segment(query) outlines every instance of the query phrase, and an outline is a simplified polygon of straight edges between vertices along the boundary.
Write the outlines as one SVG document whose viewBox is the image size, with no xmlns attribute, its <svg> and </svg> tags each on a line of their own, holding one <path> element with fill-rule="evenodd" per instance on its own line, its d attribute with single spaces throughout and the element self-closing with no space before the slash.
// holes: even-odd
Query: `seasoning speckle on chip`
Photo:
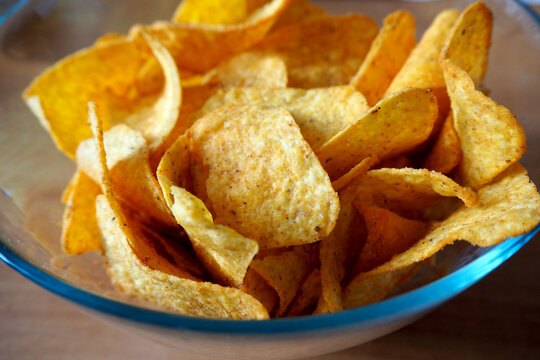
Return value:
<svg viewBox="0 0 540 360">
<path fill-rule="evenodd" d="M 461 11 L 450 9 L 440 12 L 415 46 L 415 15 L 397 8 L 386 17 L 378 33 L 376 22 L 364 15 L 333 16 L 306 0 L 183 0 L 169 21 L 134 25 L 127 34 L 105 33 L 91 46 L 61 60 L 35 79 L 22 96 L 60 150 L 75 158 L 77 169 L 63 195 L 62 249 L 66 254 L 77 255 L 97 250 L 105 257 L 109 277 L 118 290 L 168 311 L 194 316 L 229 319 L 262 319 L 323 314 L 366 305 L 409 289 L 421 275 L 438 251 L 460 239 L 476 246 L 490 246 L 533 229 L 540 221 L 540 194 L 518 161 L 526 150 L 525 134 L 516 116 L 478 90 L 485 75 L 493 25 L 492 12 L 480 1 Z"/>
</svg>

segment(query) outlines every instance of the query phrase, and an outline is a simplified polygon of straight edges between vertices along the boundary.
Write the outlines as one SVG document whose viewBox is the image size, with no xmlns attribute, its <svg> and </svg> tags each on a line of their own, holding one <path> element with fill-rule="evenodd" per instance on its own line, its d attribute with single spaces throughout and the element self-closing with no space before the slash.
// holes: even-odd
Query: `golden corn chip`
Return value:
<svg viewBox="0 0 540 360">
<path fill-rule="evenodd" d="M 472 79 L 465 71 L 449 61 L 442 59 L 441 66 L 443 67 L 450 97 L 451 98 L 455 129 L 459 137 L 462 153 L 462 157 L 458 170 L 464 183 L 476 189 L 489 182 L 513 163 L 519 160 L 526 149 L 525 134 L 517 119 L 507 108 L 498 104 L 481 92 L 476 90 Z"/>
<path fill-rule="evenodd" d="M 174 128 L 179 115 L 179 111 L 182 100 L 182 90 L 179 75 L 174 60 L 168 52 L 166 48 L 150 36 L 142 34 L 151 48 L 154 55 L 161 67 L 165 80 L 162 92 L 157 98 L 152 96 L 142 99 L 135 103 L 125 99 L 117 99 L 113 101 L 114 97 L 109 98 L 109 105 L 114 101 L 114 106 L 108 107 L 108 122 L 113 125 L 120 123 L 124 123 L 141 134 L 147 141 L 150 153 L 161 146 L 164 140 Z"/>
<path fill-rule="evenodd" d="M 432 170 L 445 174 L 449 173 L 459 164 L 462 155 L 460 143 L 458 136 L 454 128 L 454 122 L 452 114 L 451 112 L 446 119 L 434 145 L 424 162 L 423 167 Z"/>
<path fill-rule="evenodd" d="M 148 215 L 166 225 L 176 226 L 176 222 L 167 205 L 160 187 L 149 166 L 149 155 L 145 139 L 137 132 L 124 125 L 118 125 L 105 133 L 104 140 L 108 158 L 108 162 L 115 191 L 123 201 L 144 212 Z M 93 139 L 88 139 L 80 143 L 76 157 L 77 167 L 84 172 L 97 183 L 100 183 L 101 173 L 98 156 Z"/>
<path fill-rule="evenodd" d="M 409 12 L 400 10 L 387 16 L 384 20 L 383 27 L 373 42 L 367 55 L 359 70 L 351 80 L 351 84 L 366 97 L 371 107 L 382 99 L 386 90 L 409 56 L 415 45 L 415 21 L 413 16 Z"/>
<path fill-rule="evenodd" d="M 81 171 L 77 171 L 70 182 L 70 190 L 66 192 L 65 206 L 62 224 L 62 236 L 61 240 L 63 252 L 70 255 L 76 255 L 95 250 L 100 250 L 99 235 L 95 214 L 95 199 L 101 192 L 101 187 Z"/>
<path fill-rule="evenodd" d="M 177 22 L 184 22 L 208 24 L 220 24 L 227 25 L 240 23 L 246 19 L 247 15 L 247 7 L 246 0 L 183 0 L 175 11 L 172 21 Z"/>
<path fill-rule="evenodd" d="M 126 41 L 126 37 L 124 34 L 114 33 L 107 33 L 107 34 L 100 36 L 94 43 L 95 46 L 105 45 L 109 43 L 110 42 L 118 41 L 118 40 L 122 41 Z"/>
<path fill-rule="evenodd" d="M 276 292 L 257 272 L 250 268 L 246 274 L 241 290 L 244 292 L 252 296 L 258 300 L 264 305 L 270 315 L 277 306 L 279 302 L 279 298 Z"/>
<path fill-rule="evenodd" d="M 346 173 L 354 166 L 369 156 L 381 159 L 389 158 L 409 151 L 427 139 L 437 117 L 437 106 L 435 97 L 427 89 L 412 88 L 399 91 L 382 100 L 354 123 L 350 125 L 332 138 L 315 152 L 331 179 L 336 179 Z"/>
<path fill-rule="evenodd" d="M 349 309 L 366 305 L 377 302 L 384 299 L 395 290 L 398 286 L 407 281 L 419 270 L 419 264 L 413 264 L 404 268 L 376 275 L 366 278 L 361 275 L 353 279 L 346 288 L 344 294 L 344 308 Z"/>
<path fill-rule="evenodd" d="M 444 197 L 456 197 L 462 200 L 466 206 L 472 206 L 476 204 L 477 198 L 474 191 L 460 186 L 451 179 L 442 174 L 424 169 L 417 169 L 405 168 L 399 169 L 383 168 L 375 170 L 371 170 L 355 179 L 349 186 L 355 193 L 355 198 L 392 211 L 405 218 L 424 220 L 439 220 L 447 215 L 445 207 Z"/>
<path fill-rule="evenodd" d="M 286 10 L 281 14 L 272 28 L 271 32 L 284 27 L 301 22 L 305 22 L 310 21 L 321 19 L 329 15 L 321 8 L 311 3 L 307 0 L 292 0 Z"/>
<path fill-rule="evenodd" d="M 457 240 L 465 240 L 476 246 L 492 246 L 510 237 L 519 235 L 527 232 L 534 228 L 540 221 L 540 197 L 535 186 L 527 176 L 527 171 L 517 162 L 501 174 L 491 183 L 481 188 L 478 192 L 478 203 L 471 207 L 462 207 L 441 223 L 433 230 L 405 252 L 395 256 L 389 261 L 364 274 L 365 277 L 390 271 L 408 266 L 413 263 L 421 261 L 431 256 L 441 249 Z"/>
<path fill-rule="evenodd" d="M 181 135 L 162 157 L 156 172 L 156 176 L 161 187 L 167 205 L 171 208 L 174 202 L 174 199 L 171 190 L 172 186 L 177 186 L 186 189 L 191 189 L 192 185 L 190 170 L 189 146 L 185 135 Z"/>
<path fill-rule="evenodd" d="M 360 162 L 356 165 L 348 172 L 336 180 L 331 183 L 335 191 L 339 191 L 343 188 L 358 176 L 368 171 L 377 160 L 372 157 L 367 157 Z"/>
<path fill-rule="evenodd" d="M 304 281 L 312 271 L 314 266 L 314 255 L 310 246 L 307 247 L 303 246 L 295 247 L 291 250 L 285 251 L 278 255 L 268 255 L 261 259 L 254 259 L 250 267 L 257 272 L 260 276 L 266 280 L 268 284 L 274 288 L 279 297 L 279 305 L 275 315 L 279 317 L 283 315 L 296 296 Z"/>
<path fill-rule="evenodd" d="M 207 204 L 211 205 L 218 222 L 233 228 L 242 234 L 259 242 L 260 249 L 311 243 L 326 237 L 332 231 L 339 212 L 339 199 L 321 165 L 304 139 L 289 112 L 283 109 L 264 105 L 230 105 L 219 108 L 199 119 L 187 133 L 189 142 L 195 194 Z"/>
<path fill-rule="evenodd" d="M 448 60 L 466 72 L 471 77 L 476 87 L 482 82 L 487 66 L 487 61 L 491 38 L 493 16 L 491 12 L 483 2 L 476 2 L 467 7 L 462 13 L 456 22 L 448 39 L 445 44 L 441 54 L 441 60 Z"/>
<path fill-rule="evenodd" d="M 368 236 L 356 263 L 353 272 L 355 274 L 368 271 L 392 258 L 392 256 L 403 252 L 413 245 L 427 233 L 430 227 L 429 223 L 408 219 L 400 216 L 387 209 L 376 207 L 364 202 L 360 199 L 355 202 L 355 206 L 362 215 L 367 228 Z"/>
<path fill-rule="evenodd" d="M 399 168 L 413 167 L 413 164 L 409 157 L 402 155 L 398 155 L 398 156 L 391 158 L 377 164 L 378 165 L 374 168 L 396 168 L 401 169 Z"/>
<path fill-rule="evenodd" d="M 438 98 L 440 94 L 445 94 L 445 83 L 442 71 L 439 65 L 439 56 L 445 42 L 454 24 L 459 16 L 459 12 L 452 9 L 441 11 L 423 35 L 421 39 L 386 91 L 386 96 L 406 87 L 417 87 L 428 88 L 432 90 Z"/>
<path fill-rule="evenodd" d="M 186 87 L 197 86 L 205 84 L 218 84 L 223 87 L 238 87 L 285 88 L 287 84 L 287 69 L 283 60 L 277 55 L 254 52 L 245 52 L 237 55 L 227 60 L 205 74 L 197 77 L 193 77 L 187 81 L 182 81 L 182 86 Z"/>
<path fill-rule="evenodd" d="M 357 212 L 353 205 L 354 195 L 352 191 L 345 189 L 340 195 L 340 201 L 341 207 L 339 217 L 333 232 L 326 238 L 320 242 L 320 251 L 322 294 L 324 301 L 324 308 L 329 312 L 335 312 L 343 309 L 342 302 L 342 287 L 346 279 L 347 272 L 354 264 L 356 257 L 363 245 L 365 238 L 365 229 Z"/>
<path fill-rule="evenodd" d="M 316 306 L 321 293 L 321 284 L 320 271 L 316 268 L 306 279 L 302 285 L 295 299 L 287 312 L 287 317 L 307 315 L 313 312 Z"/>
<path fill-rule="evenodd" d="M 223 287 L 215 284 L 199 281 L 186 271 L 170 263 L 168 259 L 159 254 L 143 235 L 134 228 L 116 199 L 108 169 L 101 120 L 96 117 L 93 104 L 89 104 L 89 118 L 97 145 L 97 150 L 101 171 L 101 181 L 106 195 L 99 195 L 96 201 L 96 217 L 103 241 L 102 243 L 108 263 L 108 272 L 114 283 L 127 294 L 136 296 L 169 310 L 197 316 L 222 318 L 263 319 L 268 318 L 268 314 L 262 304 L 252 297 L 236 289 Z"/>
<path fill-rule="evenodd" d="M 257 51 L 269 52 L 281 56 L 287 65 L 289 87 L 308 88 L 323 87 L 348 84 L 350 80 L 362 63 L 377 32 L 377 26 L 373 20 L 361 15 L 348 15 L 337 17 L 330 17 L 312 21 L 299 23 L 282 28 L 271 34 L 253 48 Z"/>
<path fill-rule="evenodd" d="M 110 41 L 105 44 L 81 50 L 61 60 L 38 76 L 25 91 L 23 97 L 27 104 L 50 134 L 58 148 L 69 156 L 73 157 L 79 143 L 92 135 L 86 123 L 87 113 L 87 103 L 93 99 L 100 100 L 106 89 L 118 96 L 124 96 L 131 86 L 139 70 L 153 54 L 147 49 L 146 41 L 134 41 L 126 40 Z M 105 124 L 106 130 L 109 124 Z"/>
<path fill-rule="evenodd" d="M 142 32 L 146 32 L 153 36 L 168 49 L 175 60 L 178 67 L 198 73 L 202 73 L 211 69 L 224 59 L 248 48 L 262 40 L 275 21 L 277 17 L 288 5 L 289 0 L 273 0 L 254 13 L 244 22 L 233 25 L 215 25 L 158 21 L 150 25 L 145 26 L 137 25 L 130 30 L 130 36 L 135 39 L 139 38 Z"/>
<path fill-rule="evenodd" d="M 316 149 L 332 138 L 336 134 L 354 122 L 369 109 L 366 101 L 362 94 L 356 91 L 350 86 L 335 87 L 305 90 L 289 88 L 280 89 L 242 88 L 220 89 L 208 100 L 196 116 L 200 117 L 224 105 L 233 104 L 262 104 L 281 107 L 289 111 L 298 125 L 303 136 L 312 148 Z"/>
</svg>

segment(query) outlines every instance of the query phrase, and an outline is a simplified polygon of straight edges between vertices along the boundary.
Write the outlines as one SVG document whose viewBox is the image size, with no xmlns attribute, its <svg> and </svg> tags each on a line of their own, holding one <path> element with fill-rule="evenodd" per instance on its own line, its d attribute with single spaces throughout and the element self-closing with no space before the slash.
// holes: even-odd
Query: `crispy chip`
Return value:
<svg viewBox="0 0 540 360">
<path fill-rule="evenodd" d="M 205 104 L 195 116 L 200 117 L 219 107 L 229 104 L 263 104 L 282 107 L 289 111 L 298 125 L 303 136 L 314 150 L 319 147 L 349 125 L 354 122 L 369 109 L 366 101 L 362 94 L 356 91 L 350 86 L 333 87 L 307 90 L 290 88 L 282 89 L 236 88 L 218 90 Z"/>
<path fill-rule="evenodd" d="M 118 125 L 105 133 L 104 138 L 105 145 L 108 156 L 108 163 L 115 192 L 122 200 L 157 220 L 166 225 L 176 226 L 176 222 L 167 205 L 160 187 L 149 166 L 148 150 L 145 139 L 137 132 L 124 125 Z M 77 166 L 96 182 L 100 183 L 100 167 L 93 139 L 87 139 L 80 144 L 77 150 Z"/>
<path fill-rule="evenodd" d="M 449 173 L 459 164 L 462 155 L 460 143 L 458 136 L 454 128 L 454 122 L 452 113 L 449 113 L 434 145 L 424 162 L 423 167 L 432 170 L 445 174 Z"/>
<path fill-rule="evenodd" d="M 307 278 L 302 285 L 294 301 L 287 312 L 287 317 L 307 315 L 311 313 L 316 306 L 321 293 L 321 284 L 320 271 L 316 268 Z"/>
<path fill-rule="evenodd" d="M 175 23 L 159 21 L 147 26 L 136 25 L 130 31 L 130 36 L 135 39 L 139 38 L 144 31 L 157 38 L 169 51 L 175 60 L 179 68 L 201 73 L 209 70 L 224 59 L 246 49 L 262 40 L 275 21 L 277 17 L 286 7 L 290 0 L 273 0 L 254 13 L 244 22 L 233 25 L 216 25 L 185 23 Z"/>
<path fill-rule="evenodd" d="M 170 189 L 173 199 L 171 209 L 178 222 L 188 234 L 192 242 L 195 251 L 208 270 L 218 280 L 233 287 L 240 287 L 253 257 L 258 253 L 258 242 L 241 235 L 231 228 L 214 223 L 211 215 L 202 201 L 184 189 L 173 185 Z"/>
<path fill-rule="evenodd" d="M 344 295 L 344 308 L 349 309 L 366 305 L 380 301 L 387 297 L 396 288 L 403 283 L 409 280 L 419 270 L 419 264 L 413 264 L 404 268 L 376 275 L 366 278 L 362 276 L 357 277 L 351 281 L 345 290 Z"/>
<path fill-rule="evenodd" d="M 358 176 L 368 171 L 377 160 L 372 157 L 367 157 L 355 166 L 348 172 L 336 180 L 331 183 L 335 191 L 338 191 L 343 188 Z"/>
<path fill-rule="evenodd" d="M 462 153 L 462 159 L 458 169 L 460 175 L 464 183 L 476 189 L 489 182 L 513 163 L 519 160 L 526 149 L 525 134 L 517 119 L 508 109 L 498 104 L 481 92 L 475 89 L 474 84 L 470 76 L 459 67 L 447 60 L 442 60 L 441 65 L 443 67 L 450 97 L 451 98 L 455 129 L 459 137 Z"/>
<path fill-rule="evenodd" d="M 345 191 L 340 194 L 340 201 L 341 207 L 339 217 L 333 232 L 326 238 L 320 242 L 320 252 L 322 292 L 322 298 L 324 298 L 324 308 L 329 312 L 335 312 L 343 309 L 342 302 L 342 287 L 346 279 L 346 272 L 353 265 L 365 239 L 365 229 L 353 205 L 354 195 L 353 191 Z"/>
<path fill-rule="evenodd" d="M 61 60 L 37 77 L 25 91 L 23 97 L 27 104 L 50 134 L 58 148 L 69 156 L 73 157 L 79 143 L 92 135 L 86 123 L 87 113 L 87 103 L 92 99 L 101 99 L 104 91 L 108 89 L 117 96 L 124 96 L 129 89 L 133 89 L 132 84 L 136 77 L 139 70 L 152 55 L 148 49 L 145 41 L 134 41 L 126 40 L 110 41 L 105 44 L 81 50 Z M 106 130 L 109 124 L 104 124 Z M 107 59 L 106 66 L 103 59 Z"/>
<path fill-rule="evenodd" d="M 326 174 L 309 146 L 302 137 L 299 129 L 290 114 L 284 109 L 261 105 L 229 105 L 217 109 L 198 120 L 188 132 L 195 194 L 207 204 L 211 204 L 218 222 L 230 226 L 244 235 L 258 241 L 261 249 L 315 242 L 325 237 L 332 231 L 339 212 L 339 200 Z"/>
<path fill-rule="evenodd" d="M 384 20 L 383 27 L 371 45 L 371 47 L 365 59 L 357 73 L 351 80 L 351 84 L 365 96 L 371 106 L 372 106 L 382 99 L 386 90 L 409 56 L 415 45 L 415 21 L 413 16 L 409 12 L 400 10 L 387 16 Z"/>
<path fill-rule="evenodd" d="M 477 198 L 475 192 L 467 188 L 463 188 L 449 178 L 442 174 L 424 169 L 417 169 L 405 168 L 399 169 L 383 168 L 369 171 L 365 174 L 358 177 L 348 186 L 354 190 L 358 199 L 392 211 L 405 218 L 424 220 L 438 220 L 448 215 L 445 208 L 446 202 L 443 197 L 456 197 L 462 200 L 466 206 L 472 206 L 476 204 Z"/>
<path fill-rule="evenodd" d="M 405 267 L 413 263 L 421 261 L 431 256 L 441 249 L 457 240 L 465 240 L 475 245 L 484 247 L 494 245 L 510 237 L 519 235 L 527 232 L 534 228 L 540 221 L 540 198 L 536 188 L 527 175 L 527 171 L 518 162 L 501 174 L 491 183 L 478 190 L 478 203 L 471 207 L 462 207 L 441 223 L 417 243 L 406 251 L 394 257 L 386 263 L 364 274 L 365 277 Z"/>
<path fill-rule="evenodd" d="M 198 86 L 205 84 L 217 84 L 223 87 L 240 87 L 283 88 L 287 86 L 287 69 L 283 60 L 277 55 L 255 52 L 248 52 L 239 54 L 225 61 L 218 66 L 202 76 L 191 77 L 188 81 L 183 81 L 182 86 L 187 87 Z"/>
<path fill-rule="evenodd" d="M 279 298 L 275 290 L 253 269 L 249 269 L 245 277 L 244 281 L 242 285 L 241 290 L 257 299 L 264 305 L 270 315 L 274 310 L 277 306 L 279 302 Z"/>
<path fill-rule="evenodd" d="M 491 41 L 491 37 L 493 18 L 491 12 L 483 2 L 477 2 L 472 4 L 464 10 L 456 22 L 448 39 L 445 44 L 441 54 L 441 59 L 448 60 L 466 72 L 471 78 L 477 87 L 483 80 L 487 66 L 487 59 Z"/>
<path fill-rule="evenodd" d="M 374 168 L 400 168 L 413 167 L 413 164 L 409 157 L 402 155 L 398 155 L 398 156 L 391 158 L 377 164 L 378 165 Z"/>
<path fill-rule="evenodd" d="M 354 123 L 336 135 L 315 152 L 331 179 L 336 179 L 346 173 L 354 166 L 368 156 L 384 159 L 409 151 L 427 139 L 437 116 L 437 106 L 435 97 L 430 94 L 429 90 L 417 88 L 410 88 L 398 92 L 382 100 Z"/>
<path fill-rule="evenodd" d="M 240 23 L 246 19 L 247 15 L 247 7 L 246 0 L 183 0 L 175 11 L 172 21 L 177 22 L 184 22 L 208 24 L 220 24 L 227 25 Z"/>
<path fill-rule="evenodd" d="M 271 30 L 271 32 L 283 27 L 301 22 L 311 21 L 321 19 L 329 15 L 320 7 L 310 3 L 308 0 L 292 0 L 290 4 L 285 11 L 281 14 Z"/>
<path fill-rule="evenodd" d="M 279 305 L 275 315 L 279 317 L 283 315 L 299 291 L 304 281 L 309 275 L 313 269 L 315 261 L 315 257 L 311 246 L 296 246 L 291 250 L 285 251 L 278 255 L 268 255 L 261 259 L 254 259 L 251 266 L 257 273 L 267 281 L 267 283 L 275 289 L 279 297 Z"/>
<path fill-rule="evenodd" d="M 355 202 L 355 206 L 362 215 L 368 231 L 368 236 L 356 263 L 353 272 L 355 274 L 368 271 L 392 258 L 392 256 L 403 252 L 413 245 L 429 231 L 430 223 L 407 219 L 396 214 L 389 210 L 366 203 L 361 198 Z"/>
<path fill-rule="evenodd" d="M 287 65 L 289 81 L 288 87 L 307 88 L 323 87 L 348 84 L 350 80 L 362 63 L 377 32 L 377 26 L 373 20 L 361 15 L 348 15 L 337 17 L 330 17 L 312 21 L 299 23 L 279 29 L 267 37 L 254 48 L 255 50 L 279 54 Z"/>
<path fill-rule="evenodd" d="M 93 104 L 89 104 L 89 116 L 91 125 L 97 144 L 97 151 L 102 174 L 101 181 L 105 190 L 105 195 L 99 195 L 96 201 L 96 216 L 103 241 L 102 243 L 108 263 L 108 272 L 116 285 L 129 295 L 134 295 L 169 310 L 197 316 L 224 318 L 263 319 L 268 318 L 268 313 L 262 304 L 252 297 L 236 289 L 222 287 L 215 284 L 197 281 L 191 274 L 172 264 L 155 250 L 143 235 L 130 225 L 129 219 L 116 200 L 108 169 L 101 122 L 96 116 Z"/>
<path fill-rule="evenodd" d="M 63 252 L 70 255 L 76 255 L 95 250 L 100 250 L 99 235 L 95 214 L 95 199 L 101 192 L 101 187 L 81 171 L 77 171 L 71 181 L 69 187 L 71 188 L 66 194 L 65 206 L 62 224 L 62 236 L 61 240 Z"/>
</svg>

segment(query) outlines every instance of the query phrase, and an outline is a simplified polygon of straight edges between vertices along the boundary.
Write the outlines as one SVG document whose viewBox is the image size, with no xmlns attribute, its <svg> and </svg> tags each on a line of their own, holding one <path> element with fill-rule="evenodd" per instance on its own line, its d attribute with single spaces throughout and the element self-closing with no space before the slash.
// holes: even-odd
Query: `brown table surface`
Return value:
<svg viewBox="0 0 540 360">
<path fill-rule="evenodd" d="M 316 358 L 312 360 L 387 359 L 463 359 L 540 359 L 540 237 L 538 235 L 514 256 L 474 286 L 418 321 L 394 333 L 366 344 L 340 352 Z M 131 359 L 181 359 L 186 358 L 175 350 L 137 336 L 122 332 L 84 314 L 63 300 L 27 280 L 0 261 L 0 359 Z M 535 10 L 540 13 L 540 5 L 534 5 Z"/>
</svg>

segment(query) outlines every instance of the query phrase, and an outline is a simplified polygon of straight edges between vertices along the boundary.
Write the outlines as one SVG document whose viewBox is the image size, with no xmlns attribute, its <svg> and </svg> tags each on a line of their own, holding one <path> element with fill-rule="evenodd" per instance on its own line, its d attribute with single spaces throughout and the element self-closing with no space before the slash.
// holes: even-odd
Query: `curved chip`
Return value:
<svg viewBox="0 0 540 360">
<path fill-rule="evenodd" d="M 339 86 L 333 87 L 307 90 L 290 88 L 276 89 L 248 88 L 241 88 L 221 89 L 212 96 L 195 116 L 200 117 L 224 105 L 233 104 L 262 104 L 282 107 L 290 112 L 295 121 L 298 125 L 303 136 L 314 150 L 319 147 L 349 125 L 354 122 L 369 109 L 366 101 L 363 95 L 350 86 Z"/>
<path fill-rule="evenodd" d="M 303 283 L 295 299 L 286 314 L 287 317 L 307 315 L 314 311 L 321 293 L 321 286 L 320 271 L 316 268 L 306 279 Z"/>
<path fill-rule="evenodd" d="M 101 172 L 101 182 L 105 190 L 105 195 L 99 195 L 96 201 L 96 217 L 103 241 L 102 243 L 108 263 L 108 272 L 116 286 L 129 295 L 134 295 L 169 310 L 195 316 L 246 319 L 268 319 L 268 313 L 262 304 L 252 297 L 236 289 L 223 287 L 215 284 L 199 281 L 186 271 L 170 263 L 167 259 L 160 255 L 147 239 L 130 224 L 129 219 L 116 199 L 108 169 L 101 120 L 97 118 L 93 104 L 89 104 L 89 118 L 95 139 Z"/>
<path fill-rule="evenodd" d="M 173 16 L 172 21 L 177 22 L 186 22 L 208 24 L 218 24 L 227 25 L 240 23 L 246 19 L 247 15 L 247 0 L 183 0 L 176 9 Z"/>
<path fill-rule="evenodd" d="M 215 213 L 217 222 L 231 227 L 240 233 L 259 242 L 261 249 L 310 243 L 317 241 L 325 237 L 332 231 L 339 212 L 339 200 L 331 185 L 330 180 L 301 134 L 290 113 L 283 109 L 264 105 L 228 105 L 217 109 L 198 120 L 187 133 L 190 147 L 191 165 L 195 193 Z"/>
<path fill-rule="evenodd" d="M 471 207 L 462 207 L 441 223 L 433 230 L 405 252 L 395 256 L 389 261 L 368 272 L 360 275 L 366 278 L 373 275 L 380 274 L 405 267 L 428 258 L 446 246 L 457 240 L 464 240 L 478 246 L 492 246 L 510 237 L 519 235 L 527 232 L 534 228 L 540 221 L 540 197 L 536 188 L 527 175 L 527 171 L 518 162 L 501 174 L 491 183 L 478 190 L 478 203 Z"/>
<path fill-rule="evenodd" d="M 384 19 L 384 23 L 382 28 L 373 42 L 367 55 L 360 68 L 351 80 L 351 84 L 365 96 L 371 106 L 372 106 L 382 99 L 386 90 L 409 56 L 415 45 L 415 21 L 413 15 L 406 11 L 400 10 L 390 14 Z"/>
<path fill-rule="evenodd" d="M 461 159 L 462 153 L 459 138 L 454 128 L 454 122 L 452 113 L 449 113 L 446 119 L 435 143 L 424 161 L 423 167 L 432 170 L 445 174 L 450 173 L 459 163 Z"/>
<path fill-rule="evenodd" d="M 252 296 L 258 300 L 264 305 L 270 315 L 276 308 L 279 302 L 279 298 L 274 288 L 269 285 L 255 270 L 249 269 L 246 275 L 243 283 L 241 289 L 244 292 Z"/>
<path fill-rule="evenodd" d="M 271 30 L 271 32 L 280 28 L 284 27 L 301 22 L 316 20 L 329 16 L 323 9 L 318 6 L 313 4 L 308 0 L 292 0 L 287 8 L 278 18 Z"/>
<path fill-rule="evenodd" d="M 155 37 L 167 48 L 175 60 L 178 67 L 198 73 L 203 73 L 209 70 L 226 58 L 250 47 L 262 40 L 275 21 L 277 17 L 286 7 L 290 0 L 273 0 L 255 12 L 244 22 L 232 25 L 217 25 L 186 23 L 176 23 L 160 21 L 145 26 L 137 25 L 132 28 L 129 33 L 132 38 L 136 39 L 140 37 L 143 31 Z"/>
<path fill-rule="evenodd" d="M 323 87 L 348 84 L 350 80 L 362 63 L 377 32 L 377 24 L 369 18 L 362 15 L 347 15 L 345 16 L 331 17 L 294 24 L 280 29 L 272 33 L 254 47 L 254 50 L 273 53 L 281 56 L 287 65 L 289 82 L 288 87 L 307 88 Z"/>
<path fill-rule="evenodd" d="M 332 181 L 332 185 L 335 191 L 339 191 L 347 185 L 353 180 L 360 175 L 368 171 L 377 160 L 372 157 L 367 157 L 360 162 L 356 165 L 348 172 L 336 180 Z"/>
<path fill-rule="evenodd" d="M 526 149 L 525 136 L 523 129 L 513 114 L 506 108 L 498 104 L 475 88 L 472 78 L 462 69 L 448 60 L 442 60 L 441 65 L 443 67 L 449 94 L 451 98 L 455 129 L 459 137 L 462 154 L 462 159 L 458 169 L 460 175 L 464 183 L 476 189 L 489 182 L 508 167 L 519 160 Z"/>
<path fill-rule="evenodd" d="M 99 239 L 99 234 L 95 214 L 95 202 L 96 198 L 101 192 L 101 187 L 93 180 L 86 175 L 81 171 L 77 171 L 74 175 L 70 183 L 70 190 L 66 192 L 66 204 L 63 215 L 61 243 L 63 252 L 70 255 L 76 255 L 95 250 L 101 250 Z"/>
<path fill-rule="evenodd" d="M 432 129 L 437 116 L 437 106 L 435 97 L 427 89 L 412 88 L 399 91 L 382 100 L 354 123 L 350 125 L 332 138 L 315 152 L 331 179 L 337 179 L 368 156 L 384 159 L 410 151 L 427 139 Z"/>
</svg>

